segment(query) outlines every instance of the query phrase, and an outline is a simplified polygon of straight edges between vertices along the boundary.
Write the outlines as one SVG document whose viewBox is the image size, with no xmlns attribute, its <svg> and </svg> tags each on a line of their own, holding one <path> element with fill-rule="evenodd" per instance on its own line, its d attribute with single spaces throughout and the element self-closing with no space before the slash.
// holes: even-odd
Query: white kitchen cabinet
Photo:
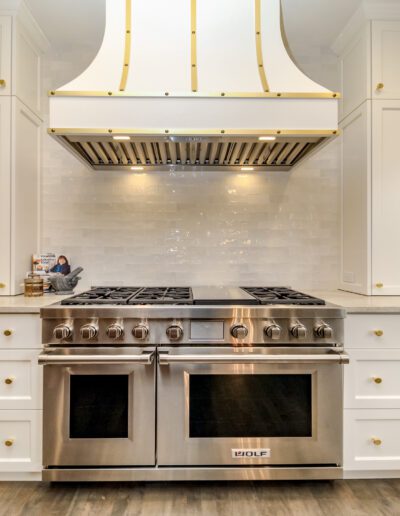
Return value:
<svg viewBox="0 0 400 516">
<path fill-rule="evenodd" d="M 379 357 L 381 350 L 388 349 L 400 349 L 400 338 L 399 334 L 400 320 L 400 314 L 395 314 L 369 313 L 367 314 L 349 314 L 345 321 L 345 343 L 346 349 L 360 349 L 375 350 Z"/>
<path fill-rule="evenodd" d="M 0 16 L 0 96 L 9 96 L 11 93 L 11 73 L 12 51 L 12 16 Z"/>
<path fill-rule="evenodd" d="M 399 200 L 400 184 L 400 175 L 397 161 L 398 155 L 400 116 L 400 100 L 388 100 L 373 102 L 372 123 L 372 240 L 372 294 L 400 295 L 400 204 Z M 399 48 L 400 52 L 400 29 L 399 31 Z"/>
<path fill-rule="evenodd" d="M 0 351 L 5 350 L 35 349 L 39 350 L 42 348 L 41 339 L 41 321 L 39 315 L 33 314 L 0 314 Z"/>
<path fill-rule="evenodd" d="M 40 472 L 42 468 L 41 452 L 42 446 L 42 411 L 38 410 L 0 410 L 0 472 Z"/>
<path fill-rule="evenodd" d="M 0 409 L 18 410 L 21 409 L 33 409 L 37 410 L 42 408 L 42 368 L 38 364 L 38 351 L 34 350 L 0 351 Z"/>
<path fill-rule="evenodd" d="M 372 82 L 371 86 L 372 96 L 375 99 L 400 99 L 400 63 L 399 59 L 400 39 L 400 21 L 372 21 L 371 57 L 372 63 Z"/>
<path fill-rule="evenodd" d="M 5 80 L 5 87 L 0 87 L 0 280 L 0 295 L 15 295 L 23 292 L 23 279 L 31 267 L 31 255 L 38 251 L 39 233 L 39 188 L 40 166 L 40 129 L 42 122 L 40 115 L 40 55 L 45 46 L 45 40 L 36 23 L 23 3 L 10 0 L 7 4 L 7 11 L 0 11 L 0 79 Z"/>
<path fill-rule="evenodd" d="M 360 470 L 377 470 L 381 471 L 390 470 L 400 470 L 400 409 L 394 409 L 376 410 L 371 409 L 367 410 L 345 410 L 344 423 L 344 431 L 345 435 L 344 448 L 344 468 L 351 471 Z"/>
<path fill-rule="evenodd" d="M 341 123 L 342 136 L 341 141 L 342 155 L 341 178 L 342 211 L 341 222 L 342 252 L 341 260 L 340 283 L 341 288 L 364 294 L 370 289 L 371 267 L 371 256 L 368 251 L 371 245 L 371 202 L 370 198 L 371 186 L 371 154 L 369 150 L 371 146 L 371 102 L 365 102 L 353 112 Z"/>
<path fill-rule="evenodd" d="M 344 100 L 342 104 L 343 118 L 341 122 L 342 134 L 342 245 L 340 288 L 365 295 L 400 295 L 400 232 L 398 228 L 400 221 L 400 204 L 398 200 L 400 181 L 397 164 L 398 131 L 400 120 L 400 9 L 398 8 L 398 20 L 390 21 L 372 19 L 366 20 L 362 29 L 358 29 L 341 51 L 340 59 Z"/>
</svg>

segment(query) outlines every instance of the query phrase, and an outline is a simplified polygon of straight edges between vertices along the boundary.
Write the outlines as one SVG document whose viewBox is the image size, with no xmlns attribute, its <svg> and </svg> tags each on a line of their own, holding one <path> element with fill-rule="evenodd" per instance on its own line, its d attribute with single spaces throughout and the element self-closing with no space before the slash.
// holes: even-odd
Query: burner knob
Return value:
<svg viewBox="0 0 400 516">
<path fill-rule="evenodd" d="M 242 339 L 246 338 L 248 334 L 248 330 L 246 326 L 242 325 L 236 325 L 231 328 L 231 334 L 234 338 L 238 339 Z"/>
<path fill-rule="evenodd" d="M 307 334 L 307 330 L 305 326 L 304 325 L 299 323 L 300 324 L 295 324 L 291 329 L 291 333 L 293 336 L 294 337 L 298 339 L 305 339 Z"/>
<path fill-rule="evenodd" d="M 276 324 L 272 324 L 266 327 L 265 327 L 264 331 L 267 337 L 273 339 L 271 340 L 276 340 L 280 339 L 282 330 L 280 326 Z"/>
<path fill-rule="evenodd" d="M 146 339 L 149 333 L 149 330 L 147 326 L 143 325 L 138 325 L 133 328 L 132 333 L 135 339 L 142 340 Z"/>
<path fill-rule="evenodd" d="M 107 336 L 111 339 L 118 339 L 122 337 L 124 333 L 123 327 L 119 324 L 113 324 L 108 327 L 106 332 Z"/>
<path fill-rule="evenodd" d="M 332 339 L 333 335 L 333 330 L 328 324 L 324 323 L 317 325 L 314 329 L 315 335 L 320 338 Z"/>
<path fill-rule="evenodd" d="M 183 335 L 183 331 L 181 327 L 176 325 L 174 325 L 167 328 L 166 333 L 168 337 L 171 341 L 177 341 L 181 339 Z"/>
<path fill-rule="evenodd" d="M 72 335 L 72 329 L 69 325 L 65 324 L 60 324 L 54 328 L 53 335 L 55 339 L 62 340 L 70 338 Z"/>
<path fill-rule="evenodd" d="M 96 326 L 92 324 L 87 324 L 83 326 L 82 326 L 80 330 L 81 337 L 86 340 L 90 340 L 96 337 L 98 333 L 98 330 Z"/>
</svg>

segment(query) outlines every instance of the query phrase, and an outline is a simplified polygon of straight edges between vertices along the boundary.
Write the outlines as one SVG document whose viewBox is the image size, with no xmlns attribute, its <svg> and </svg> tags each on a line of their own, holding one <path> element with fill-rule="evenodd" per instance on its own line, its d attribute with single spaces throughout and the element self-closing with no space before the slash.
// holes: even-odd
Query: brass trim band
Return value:
<svg viewBox="0 0 400 516">
<path fill-rule="evenodd" d="M 120 85 L 120 92 L 124 92 L 126 88 L 127 80 L 128 80 L 130 63 L 131 51 L 131 27 L 132 5 L 132 0 L 126 0 L 126 11 L 125 34 L 125 46 L 124 57 L 123 68 Z"/>
<path fill-rule="evenodd" d="M 70 97 L 74 96 L 81 97 L 121 97 L 144 98 L 149 97 L 158 98 L 162 97 L 171 98 L 183 98 L 187 97 L 196 98 L 270 98 L 317 99 L 341 99 L 340 93 L 334 92 L 313 93 L 311 92 L 266 92 L 262 93 L 244 92 L 216 92 L 212 93 L 198 92 L 178 92 L 180 93 L 166 92 L 162 93 L 158 92 L 150 93 L 148 92 L 136 93 L 121 91 L 114 92 L 112 91 L 79 91 L 53 90 L 48 93 L 51 98 L 51 96 L 64 97 Z"/>
<path fill-rule="evenodd" d="M 261 82 L 263 91 L 265 92 L 269 92 L 269 86 L 264 66 L 263 59 L 262 45 L 261 24 L 261 0 L 255 0 L 255 21 L 256 43 L 256 48 L 258 68 Z"/>
<path fill-rule="evenodd" d="M 191 0 L 191 86 L 192 92 L 197 92 L 198 88 L 198 81 L 197 58 L 197 0 Z"/>
<path fill-rule="evenodd" d="M 274 130 L 268 129 L 264 130 L 256 129 L 220 129 L 195 130 L 191 129 L 140 129 L 126 128 L 122 129 L 114 128 L 107 128 L 103 129 L 95 128 L 83 128 L 79 129 L 73 128 L 50 128 L 47 133 L 54 135 L 127 135 L 135 136 L 139 135 L 164 136 L 217 136 L 222 137 L 227 136 L 252 136 L 256 137 L 263 136 L 310 136 L 329 137 L 339 135 L 340 129 L 324 130 Z"/>
</svg>

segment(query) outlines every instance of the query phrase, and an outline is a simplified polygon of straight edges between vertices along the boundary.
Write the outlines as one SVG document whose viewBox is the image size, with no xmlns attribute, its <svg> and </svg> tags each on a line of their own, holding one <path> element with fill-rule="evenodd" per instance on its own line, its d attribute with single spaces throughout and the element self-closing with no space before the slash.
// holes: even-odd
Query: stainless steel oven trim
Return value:
<svg viewBox="0 0 400 516">
<path fill-rule="evenodd" d="M 65 362 L 44 363 L 44 379 L 47 386 L 44 393 L 44 435 L 43 462 L 45 467 L 67 467 L 78 466 L 89 467 L 106 465 L 115 467 L 154 466 L 156 462 L 155 437 L 155 407 L 156 388 L 154 358 L 155 348 L 116 348 L 112 349 L 104 348 L 59 348 L 52 351 L 59 357 L 65 356 Z M 94 375 L 123 374 L 128 376 L 128 399 L 129 413 L 127 438 L 101 438 L 73 439 L 69 438 L 70 406 L 70 377 L 75 374 Z M 120 356 L 122 361 L 96 363 L 96 352 L 101 357 Z M 79 357 L 78 361 L 67 361 L 72 357 Z M 136 357 L 146 357 L 141 361 L 136 361 Z M 128 357 L 128 361 L 123 361 L 123 357 Z M 133 357 L 135 361 L 129 361 Z"/>
<path fill-rule="evenodd" d="M 62 353 L 62 350 L 47 350 L 47 351 L 39 355 L 38 360 L 39 365 L 82 365 L 86 364 L 91 365 L 111 364 L 109 365 L 120 364 L 124 364 L 128 363 L 135 364 L 150 365 L 153 363 L 155 355 L 155 351 L 128 355 L 107 355 L 97 354 L 94 349 L 92 355 L 67 355 Z"/>
<path fill-rule="evenodd" d="M 342 393 L 343 367 L 340 362 L 331 362 L 324 361 L 316 363 L 244 363 L 235 365 L 227 362 L 211 363 L 194 363 L 174 362 L 169 366 L 158 364 L 158 462 L 160 467 L 185 466 L 192 467 L 216 465 L 223 466 L 248 466 L 296 464 L 342 464 Z M 227 442 L 222 443 L 222 439 L 188 439 L 188 416 L 189 410 L 188 387 L 188 374 L 213 374 L 235 374 L 231 371 L 249 371 L 253 369 L 273 373 L 292 373 L 296 371 L 312 373 L 321 372 L 313 377 L 313 412 L 316 416 L 312 429 L 314 440 L 307 438 L 235 439 L 229 440 L 229 448 L 268 448 L 274 445 L 273 456 L 266 464 L 265 459 L 246 460 L 233 464 L 227 453 Z M 204 354 L 208 356 L 213 353 L 225 355 L 258 354 L 281 353 L 281 349 L 255 348 L 239 348 L 235 350 L 219 347 L 178 348 L 172 347 L 158 353 L 162 355 L 169 351 L 172 355 Z M 172 417 L 176 422 L 173 433 L 165 426 L 167 420 Z M 336 353 L 331 349 L 320 349 L 320 353 Z M 175 407 L 176 412 L 166 411 L 165 406 Z M 311 353 L 318 353 L 314 348 L 302 350 Z M 288 352 L 298 354 L 299 350 L 289 348 Z M 332 420 L 330 413 L 339 414 Z M 183 375 L 186 371 L 186 387 Z M 174 404 L 169 403 L 173 398 Z"/>
</svg>

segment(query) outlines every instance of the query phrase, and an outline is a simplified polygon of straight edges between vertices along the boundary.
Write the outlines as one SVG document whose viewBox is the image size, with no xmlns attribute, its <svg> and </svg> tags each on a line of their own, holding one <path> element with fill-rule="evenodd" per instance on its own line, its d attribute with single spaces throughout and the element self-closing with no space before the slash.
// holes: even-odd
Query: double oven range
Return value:
<svg viewBox="0 0 400 516">
<path fill-rule="evenodd" d="M 44 426 L 43 478 L 48 481 L 183 480 L 337 479 L 342 477 L 342 425 L 343 365 L 349 361 L 343 347 L 343 310 L 318 299 L 284 288 L 120 288 L 100 287 L 42 309 L 44 349 L 38 361 L 44 366 Z"/>
</svg>

